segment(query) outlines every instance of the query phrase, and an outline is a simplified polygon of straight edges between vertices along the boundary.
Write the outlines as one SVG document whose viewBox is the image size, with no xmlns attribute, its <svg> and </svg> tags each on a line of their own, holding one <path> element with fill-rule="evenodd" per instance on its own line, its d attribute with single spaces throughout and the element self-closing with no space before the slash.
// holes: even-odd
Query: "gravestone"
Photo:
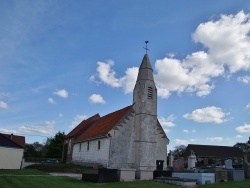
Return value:
<svg viewBox="0 0 250 188">
<path fill-rule="evenodd" d="M 232 160 L 231 159 L 227 159 L 226 161 L 225 159 L 225 168 L 228 169 L 233 169 L 232 162 Z"/>
<path fill-rule="evenodd" d="M 174 160 L 173 165 L 174 172 L 175 171 L 183 171 L 184 169 L 184 159 L 182 158 L 178 158 L 180 159 Z"/>
<path fill-rule="evenodd" d="M 197 161 L 196 158 L 195 154 L 191 149 L 191 153 L 189 157 L 188 158 L 188 169 L 191 169 L 195 167 L 197 165 L 195 165 Z"/>
<path fill-rule="evenodd" d="M 171 149 L 168 156 L 169 160 L 169 167 L 173 167 L 173 164 L 174 158 L 172 154 L 172 153 Z"/>
</svg>

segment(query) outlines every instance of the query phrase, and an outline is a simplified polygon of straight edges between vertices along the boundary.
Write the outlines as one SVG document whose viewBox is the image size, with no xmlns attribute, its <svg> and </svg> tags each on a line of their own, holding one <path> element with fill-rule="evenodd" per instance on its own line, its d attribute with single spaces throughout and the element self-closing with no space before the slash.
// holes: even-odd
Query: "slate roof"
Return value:
<svg viewBox="0 0 250 188">
<path fill-rule="evenodd" d="M 12 135 L 12 139 L 11 140 L 11 135 L 5 134 L 1 134 L 0 132 L 0 147 L 7 147 L 14 148 L 23 149 L 25 146 L 25 137 L 21 136 Z"/>
<path fill-rule="evenodd" d="M 191 150 L 194 150 L 193 151 L 197 157 L 219 157 L 223 158 L 238 157 L 243 157 L 244 153 L 240 148 L 236 147 L 222 146 L 204 145 L 199 145 L 189 144 L 186 149 L 183 155 L 184 157 L 188 157 L 191 153 Z"/>
<path fill-rule="evenodd" d="M 65 138 L 75 137 L 76 139 L 79 136 L 89 128 L 94 122 L 100 118 L 100 115 L 99 114 L 95 114 L 95 115 L 85 120 L 84 120 L 77 126 L 68 134 L 67 134 Z"/>
<path fill-rule="evenodd" d="M 114 126 L 116 126 L 119 121 L 132 109 L 133 105 L 131 105 L 124 108 L 114 112 L 106 115 L 100 118 L 93 122 L 94 123 L 80 135 L 76 140 L 76 142 L 78 142 L 87 139 L 94 138 L 99 136 L 103 136 L 107 134 Z"/>
</svg>

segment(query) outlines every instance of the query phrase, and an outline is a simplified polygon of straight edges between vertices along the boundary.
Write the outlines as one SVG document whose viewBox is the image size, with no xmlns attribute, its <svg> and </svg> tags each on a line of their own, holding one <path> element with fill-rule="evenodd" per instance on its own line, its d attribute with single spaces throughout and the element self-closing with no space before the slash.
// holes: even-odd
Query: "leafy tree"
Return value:
<svg viewBox="0 0 250 188">
<path fill-rule="evenodd" d="M 237 147 L 241 149 L 245 152 L 250 152 L 250 146 L 247 142 L 245 143 L 237 143 L 232 147 Z"/>
<path fill-rule="evenodd" d="M 65 135 L 65 133 L 60 131 L 52 138 L 47 138 L 47 140 L 45 144 L 44 150 L 46 154 L 46 157 L 51 158 L 61 158 L 62 156 L 63 147 L 63 143 Z"/>
<path fill-rule="evenodd" d="M 27 157 L 37 157 L 35 158 L 41 157 L 42 153 L 43 145 L 38 142 L 34 142 L 33 144 L 25 144 L 25 151 L 24 156 Z"/>
<path fill-rule="evenodd" d="M 178 158 L 182 157 L 186 149 L 186 146 L 184 145 L 178 145 L 180 146 L 176 146 L 172 152 L 172 154 L 174 157 L 174 159 L 178 159 Z"/>
</svg>

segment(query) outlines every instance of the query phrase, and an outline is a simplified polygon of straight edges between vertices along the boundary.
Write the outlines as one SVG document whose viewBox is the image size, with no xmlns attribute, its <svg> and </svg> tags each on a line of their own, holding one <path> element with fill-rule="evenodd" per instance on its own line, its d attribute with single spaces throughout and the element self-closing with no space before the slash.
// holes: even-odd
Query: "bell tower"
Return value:
<svg viewBox="0 0 250 188">
<path fill-rule="evenodd" d="M 153 172 L 156 168 L 156 130 L 155 130 L 157 123 L 157 89 L 154 82 L 153 74 L 153 70 L 147 52 L 143 58 L 142 62 L 140 66 L 138 75 L 133 94 L 133 100 L 135 108 L 135 118 L 134 122 L 135 138 L 134 144 L 135 148 L 135 159 L 136 179 L 153 179 Z"/>
</svg>

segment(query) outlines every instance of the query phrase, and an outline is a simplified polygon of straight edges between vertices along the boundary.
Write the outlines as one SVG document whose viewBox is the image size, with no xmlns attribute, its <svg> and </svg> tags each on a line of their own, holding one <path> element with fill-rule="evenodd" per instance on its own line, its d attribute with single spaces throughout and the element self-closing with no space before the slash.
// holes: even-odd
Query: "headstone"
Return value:
<svg viewBox="0 0 250 188">
<path fill-rule="evenodd" d="M 173 164 L 174 158 L 172 154 L 172 151 L 170 150 L 169 154 L 168 158 L 169 156 L 169 167 L 173 167 Z"/>
<path fill-rule="evenodd" d="M 228 170 L 228 179 L 234 181 L 238 181 L 245 180 L 245 177 L 244 170 Z"/>
<path fill-rule="evenodd" d="M 173 161 L 173 167 L 174 171 L 183 171 L 184 169 L 184 159 L 183 158 L 179 158 L 179 159 Z"/>
<path fill-rule="evenodd" d="M 232 164 L 232 160 L 231 159 L 227 159 L 226 161 L 225 159 L 225 168 L 228 169 L 233 169 Z"/>
<path fill-rule="evenodd" d="M 188 169 L 191 169 L 195 167 L 197 165 L 195 165 L 197 161 L 196 158 L 195 154 L 191 149 L 191 154 L 188 158 Z"/>
</svg>

